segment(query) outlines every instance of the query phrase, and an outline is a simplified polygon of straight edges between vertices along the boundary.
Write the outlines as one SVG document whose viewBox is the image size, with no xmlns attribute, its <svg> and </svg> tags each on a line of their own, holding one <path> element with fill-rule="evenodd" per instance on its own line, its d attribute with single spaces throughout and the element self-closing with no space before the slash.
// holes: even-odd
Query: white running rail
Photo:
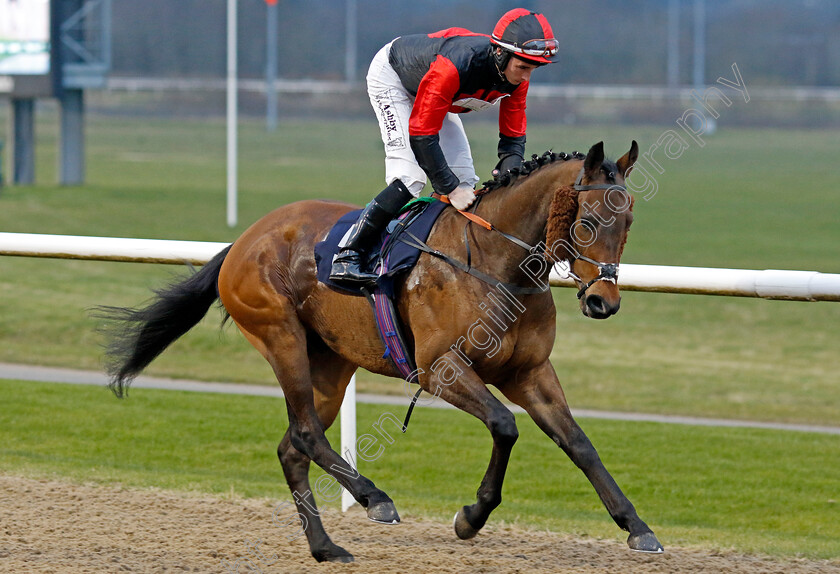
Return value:
<svg viewBox="0 0 840 574">
<path fill-rule="evenodd" d="M 620 264 L 620 285 L 623 290 L 657 292 L 752 297 L 806 301 L 840 301 L 840 274 L 830 274 L 810 271 L 733 269 Z M 205 263 L 229 244 L 225 243 L 32 234 L 0 232 L 0 255 L 57 258 L 178 264 L 189 263 L 199 265 Z M 351 464 L 355 464 L 356 424 L 356 392 L 354 375 L 347 389 L 341 409 L 341 453 L 346 456 L 349 450 Z M 552 270 L 550 285 L 557 287 L 575 287 L 573 280 Z M 342 494 L 342 511 L 346 511 L 355 501 L 345 489 Z"/>
</svg>

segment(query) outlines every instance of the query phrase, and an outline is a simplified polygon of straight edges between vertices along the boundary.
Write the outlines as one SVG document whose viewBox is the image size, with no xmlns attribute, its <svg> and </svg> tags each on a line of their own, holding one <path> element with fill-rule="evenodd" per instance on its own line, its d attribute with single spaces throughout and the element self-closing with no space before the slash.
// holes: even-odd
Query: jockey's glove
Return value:
<svg viewBox="0 0 840 574">
<path fill-rule="evenodd" d="M 505 173 L 513 169 L 513 168 L 521 166 L 523 160 L 521 156 L 514 154 L 509 154 L 501 158 L 492 172 L 492 176 L 496 177 Z"/>
<path fill-rule="evenodd" d="M 448 194 L 448 197 L 451 205 L 460 211 L 467 209 L 474 201 L 476 197 L 473 186 L 462 183 Z"/>
</svg>

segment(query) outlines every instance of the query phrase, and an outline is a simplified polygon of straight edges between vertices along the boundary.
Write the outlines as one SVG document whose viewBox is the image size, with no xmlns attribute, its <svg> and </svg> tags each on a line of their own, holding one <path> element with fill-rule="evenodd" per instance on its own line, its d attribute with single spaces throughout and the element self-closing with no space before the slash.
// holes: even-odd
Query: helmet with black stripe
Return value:
<svg viewBox="0 0 840 574">
<path fill-rule="evenodd" d="M 551 63 L 558 50 L 558 43 L 548 22 L 544 15 L 520 7 L 509 11 L 498 21 L 492 33 L 490 41 L 493 46 L 502 50 L 492 50 L 500 72 L 504 72 L 511 55 L 537 65 L 543 65 Z"/>
</svg>

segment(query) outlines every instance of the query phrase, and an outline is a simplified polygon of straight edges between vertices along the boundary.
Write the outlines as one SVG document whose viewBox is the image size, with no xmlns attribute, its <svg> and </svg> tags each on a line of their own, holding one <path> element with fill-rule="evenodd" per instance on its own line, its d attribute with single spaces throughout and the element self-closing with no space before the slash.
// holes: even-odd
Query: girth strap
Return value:
<svg viewBox="0 0 840 574">
<path fill-rule="evenodd" d="M 412 375 L 417 372 L 416 366 L 403 336 L 396 310 L 389 298 L 381 289 L 370 290 L 366 285 L 360 289 L 371 305 L 379 333 L 386 350 L 385 357 L 389 358 L 396 369 L 406 380 L 410 380 Z M 379 302 L 392 317 L 393 323 L 390 328 L 394 330 L 386 333 L 382 330 L 384 326 L 380 321 L 380 313 L 378 309 Z M 405 433 L 413 410 L 422 391 L 421 387 L 413 397 L 406 414 L 401 432 Z M 406 352 L 402 362 L 395 356 L 397 351 Z M 396 344 L 402 349 L 392 349 L 393 341 L 388 340 L 394 336 L 397 340 Z M 408 370 L 408 376 L 405 375 Z"/>
</svg>

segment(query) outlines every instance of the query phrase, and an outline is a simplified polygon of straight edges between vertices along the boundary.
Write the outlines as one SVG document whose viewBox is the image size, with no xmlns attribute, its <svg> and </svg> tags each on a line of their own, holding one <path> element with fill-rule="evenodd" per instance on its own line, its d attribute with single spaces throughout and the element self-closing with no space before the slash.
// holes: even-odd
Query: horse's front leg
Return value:
<svg viewBox="0 0 840 574">
<path fill-rule="evenodd" d="M 646 552 L 662 552 L 663 548 L 649 527 L 638 515 L 634 507 L 624 494 L 606 469 L 591 442 L 573 418 L 553 367 L 547 362 L 527 373 L 520 373 L 515 382 L 511 382 L 500 389 L 510 400 L 524 408 L 536 423 L 570 458 L 583 472 L 592 484 L 609 513 L 620 528 L 629 532 L 628 543 L 631 549 Z"/>
<path fill-rule="evenodd" d="M 481 420 L 490 431 L 493 441 L 493 448 L 489 464 L 477 493 L 477 500 L 474 504 L 462 507 L 455 516 L 454 527 L 459 538 L 466 539 L 474 537 L 486 522 L 490 514 L 502 502 L 501 491 L 512 448 L 518 437 L 518 433 L 514 415 L 489 390 L 476 373 L 456 356 L 452 351 L 441 357 L 435 364 L 442 366 L 421 384 L 426 391 L 439 396 L 449 403 Z"/>
</svg>

